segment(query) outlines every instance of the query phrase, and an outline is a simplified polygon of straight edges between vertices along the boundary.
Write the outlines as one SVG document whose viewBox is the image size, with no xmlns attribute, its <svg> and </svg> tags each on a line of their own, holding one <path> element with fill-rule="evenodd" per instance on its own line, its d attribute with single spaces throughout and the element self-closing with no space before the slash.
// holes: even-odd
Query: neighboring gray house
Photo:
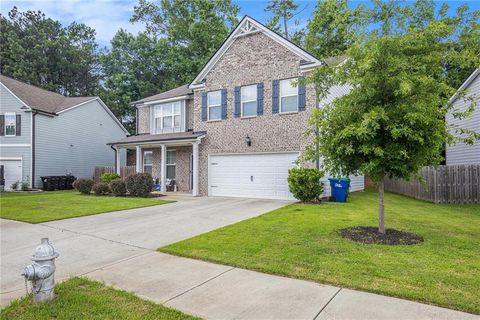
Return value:
<svg viewBox="0 0 480 320">
<path fill-rule="evenodd" d="M 0 163 L 5 169 L 6 188 L 10 187 L 14 181 L 26 181 L 33 187 L 42 187 L 40 176 L 72 174 L 77 177 L 92 177 L 96 166 L 112 166 L 115 162 L 115 152 L 106 144 L 112 140 L 126 138 L 127 131 L 99 97 L 67 97 L 0 75 Z"/>
<path fill-rule="evenodd" d="M 480 68 L 477 68 L 462 85 L 454 96 L 448 102 L 453 106 L 453 110 L 446 117 L 447 124 L 452 125 L 458 128 L 469 129 L 474 131 L 480 134 Z M 462 142 L 458 142 L 452 145 L 447 145 L 446 150 L 446 165 L 473 164 L 480 164 L 480 141 L 477 140 L 473 145 L 469 145 Z M 462 119 L 454 118 L 452 112 L 459 112 L 466 111 L 471 102 L 458 96 L 459 92 L 464 90 L 466 91 L 466 95 L 476 100 L 477 105 L 471 117 L 469 117 Z M 453 133 L 455 129 L 451 129 Z"/>
<path fill-rule="evenodd" d="M 165 191 L 165 183 L 174 178 L 179 191 L 197 195 L 292 199 L 287 183 L 288 169 L 295 166 L 295 161 L 311 140 L 304 135 L 311 111 L 319 106 L 313 85 L 295 86 L 292 82 L 322 64 L 318 59 L 246 15 L 189 86 L 185 85 L 135 102 L 137 110 L 137 135 L 111 142 L 116 149 L 136 149 L 137 172 L 149 172 L 161 181 L 161 188 Z M 352 191 L 363 190 L 363 177 L 352 177 Z M 344 88 L 332 88 L 330 99 L 346 92 Z M 316 166 L 310 162 L 307 166 Z"/>
</svg>

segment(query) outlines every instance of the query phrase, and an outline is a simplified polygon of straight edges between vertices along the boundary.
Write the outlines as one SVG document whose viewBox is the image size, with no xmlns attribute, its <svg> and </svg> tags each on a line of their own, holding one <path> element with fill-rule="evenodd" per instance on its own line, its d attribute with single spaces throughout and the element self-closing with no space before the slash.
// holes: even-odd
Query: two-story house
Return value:
<svg viewBox="0 0 480 320">
<path fill-rule="evenodd" d="M 136 150 L 137 172 L 148 172 L 161 181 L 161 188 L 165 191 L 165 183 L 174 178 L 179 190 L 197 195 L 292 199 L 287 183 L 288 169 L 294 166 L 299 155 L 312 140 L 305 136 L 308 120 L 313 109 L 319 107 L 313 84 L 300 85 L 296 80 L 323 63 L 307 52 L 250 17 L 246 15 L 191 83 L 135 102 L 137 110 L 137 135 L 111 143 L 118 150 L 127 148 Z M 352 190 L 363 190 L 363 177 L 352 177 Z M 332 94 L 342 94 L 342 88 L 337 88 Z"/>
<path fill-rule="evenodd" d="M 112 140 L 126 138 L 127 131 L 102 101 L 99 97 L 65 97 L 59 94 L 42 89 L 5 76 L 0 74 L 0 165 L 4 167 L 5 184 L 6 190 L 15 182 L 28 182 L 31 187 L 43 187 L 40 177 L 44 176 L 72 174 L 77 177 L 92 178 L 95 166 L 112 166 L 115 162 L 115 152 L 106 144 Z M 120 157 L 124 161 L 125 153 Z"/>
</svg>

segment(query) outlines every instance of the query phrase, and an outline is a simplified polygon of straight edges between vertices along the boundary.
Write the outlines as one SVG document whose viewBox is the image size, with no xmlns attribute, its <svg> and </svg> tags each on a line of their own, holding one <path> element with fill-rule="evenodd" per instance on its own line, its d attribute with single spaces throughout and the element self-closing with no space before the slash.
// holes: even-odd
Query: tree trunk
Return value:
<svg viewBox="0 0 480 320">
<path fill-rule="evenodd" d="M 287 24 L 288 20 L 287 17 L 287 13 L 286 4 L 284 4 L 285 8 L 283 13 L 283 17 L 284 27 L 285 38 L 289 39 L 288 32 L 288 28 Z"/>
<path fill-rule="evenodd" d="M 382 174 L 380 178 L 378 187 L 379 195 L 379 209 L 378 215 L 379 222 L 378 220 L 379 226 L 378 230 L 380 234 L 385 234 L 384 217 L 384 175 Z"/>
</svg>

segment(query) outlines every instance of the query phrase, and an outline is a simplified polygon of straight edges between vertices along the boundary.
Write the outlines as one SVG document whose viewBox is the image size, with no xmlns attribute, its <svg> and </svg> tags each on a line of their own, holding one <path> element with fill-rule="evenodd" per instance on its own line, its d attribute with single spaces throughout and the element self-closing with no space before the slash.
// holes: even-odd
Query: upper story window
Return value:
<svg viewBox="0 0 480 320">
<path fill-rule="evenodd" d="M 154 119 L 155 133 L 172 132 L 181 131 L 182 120 L 181 117 L 182 101 L 175 101 L 177 102 L 168 103 L 155 106 L 154 113 Z"/>
<path fill-rule="evenodd" d="M 280 111 L 281 113 L 294 112 L 298 111 L 299 104 L 298 101 L 298 86 L 293 86 L 293 82 L 298 79 L 294 78 L 295 79 L 289 79 L 281 80 L 280 83 Z"/>
<path fill-rule="evenodd" d="M 144 151 L 143 156 L 143 172 L 148 173 L 151 175 L 152 175 L 153 154 L 153 152 L 151 151 Z"/>
<path fill-rule="evenodd" d="M 209 120 L 220 120 L 222 115 L 221 96 L 221 90 L 216 91 L 208 92 L 207 97 L 208 119 Z"/>
<path fill-rule="evenodd" d="M 16 126 L 16 114 L 14 113 L 5 113 L 4 116 L 5 126 L 4 124 L 5 130 L 4 135 L 7 136 L 16 136 L 16 131 L 17 133 Z"/>
<path fill-rule="evenodd" d="M 257 85 L 248 85 L 250 86 L 245 86 L 241 87 L 241 107 L 242 117 L 246 117 L 255 116 L 257 115 Z"/>
</svg>

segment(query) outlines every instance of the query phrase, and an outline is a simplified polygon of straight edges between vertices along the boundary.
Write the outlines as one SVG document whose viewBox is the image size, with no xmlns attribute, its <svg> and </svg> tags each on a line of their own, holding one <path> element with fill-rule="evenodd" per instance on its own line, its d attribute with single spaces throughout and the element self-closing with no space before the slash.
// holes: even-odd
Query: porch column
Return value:
<svg viewBox="0 0 480 320">
<path fill-rule="evenodd" d="M 192 143 L 193 163 L 192 167 L 193 175 L 192 173 L 193 178 L 192 185 L 193 185 L 192 192 L 192 196 L 198 196 L 199 192 L 198 191 L 198 159 L 199 155 L 198 152 L 198 148 L 199 142 L 197 141 Z"/>
<path fill-rule="evenodd" d="M 141 169 L 142 163 L 142 150 L 140 146 L 136 146 L 136 173 L 141 173 L 142 171 L 142 167 Z"/>
<path fill-rule="evenodd" d="M 116 147 L 114 147 L 116 151 L 115 154 L 115 165 L 116 173 L 120 175 L 121 173 L 121 158 L 120 151 L 121 149 L 115 146 Z"/>
<path fill-rule="evenodd" d="M 160 159 L 161 165 L 161 176 L 160 180 L 161 192 L 166 192 L 166 147 L 163 143 L 161 146 L 160 144 L 161 150 L 161 155 Z"/>
</svg>

